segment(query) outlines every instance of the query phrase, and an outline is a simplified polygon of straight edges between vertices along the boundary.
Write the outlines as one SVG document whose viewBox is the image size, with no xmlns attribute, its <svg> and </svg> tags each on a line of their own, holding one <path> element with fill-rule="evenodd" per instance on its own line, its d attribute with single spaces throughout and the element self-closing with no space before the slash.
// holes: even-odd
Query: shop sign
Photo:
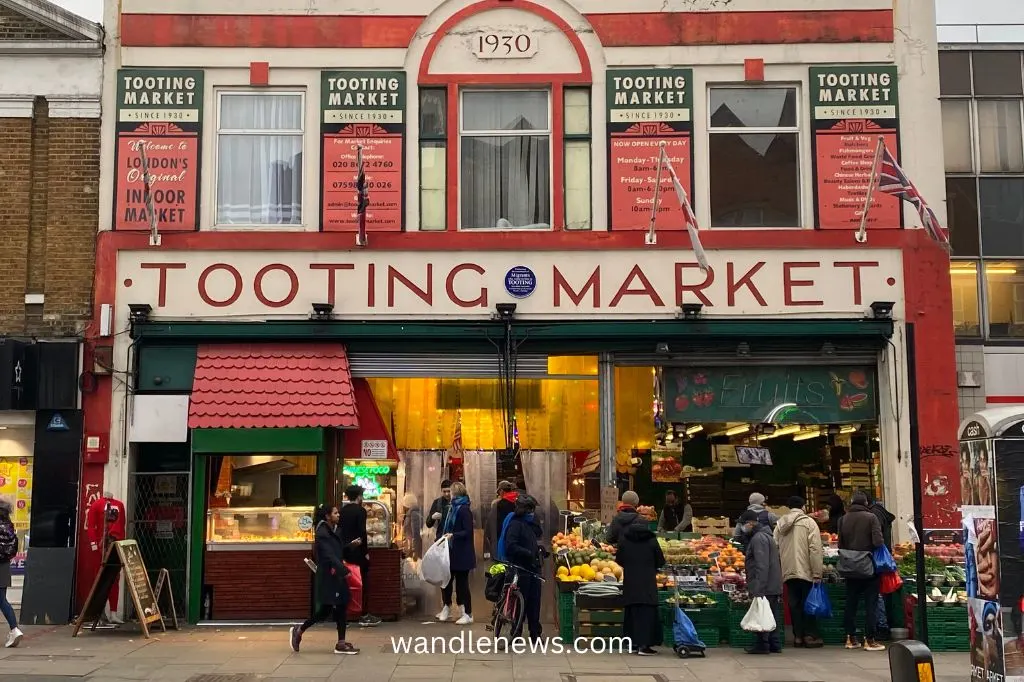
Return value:
<svg viewBox="0 0 1024 682">
<path fill-rule="evenodd" d="M 321 75 L 321 139 L 322 143 L 321 202 L 321 222 L 323 231 L 356 231 L 358 227 L 356 180 L 358 173 L 357 151 L 361 145 L 368 200 L 366 215 L 366 231 L 400 231 L 403 225 L 404 199 L 404 152 L 406 84 L 404 71 L 324 71 Z"/>
<path fill-rule="evenodd" d="M 612 229 L 649 229 L 654 201 L 658 161 L 662 143 L 683 187 L 693 202 L 692 112 L 693 108 L 692 69 L 684 68 L 663 69 L 612 69 L 607 72 L 607 96 L 609 147 L 609 216 Z M 685 230 L 680 204 L 668 174 L 663 172 L 659 196 L 658 225 L 659 230 Z"/>
<path fill-rule="evenodd" d="M 387 459 L 388 449 L 388 444 L 386 440 L 361 440 L 361 459 L 382 460 Z"/>
<path fill-rule="evenodd" d="M 594 251 L 582 252 L 372 252 L 120 252 L 118 314 L 127 314 L 127 303 L 152 304 L 155 316 L 188 318 L 292 315 L 308 317 L 313 302 L 332 302 L 337 319 L 396 314 L 426 318 L 489 318 L 498 302 L 518 300 L 517 316 L 676 316 L 682 302 L 702 303 L 706 315 L 772 315 L 788 312 L 819 316 L 866 315 L 871 301 L 896 301 L 895 316 L 902 315 L 902 259 L 897 250 L 804 250 L 787 259 L 784 251 L 709 251 L 710 270 L 702 273 L 690 250 L 660 251 L 655 255 L 629 251 Z M 515 299 L 506 289 L 508 272 L 520 266 L 534 272 L 535 290 L 528 298 Z M 525 280 L 516 279 L 516 292 Z"/>
<path fill-rule="evenodd" d="M 811 105 L 813 124 L 813 154 L 815 169 L 816 225 L 822 229 L 855 229 L 859 228 L 879 135 L 884 138 L 886 146 L 896 158 L 899 153 L 898 130 L 898 78 L 896 65 L 851 65 L 843 66 L 811 67 L 809 73 Z M 873 196 L 868 221 L 868 229 L 902 228 L 902 213 L 899 199 L 876 191 Z"/>
<path fill-rule="evenodd" d="M 156 222 L 161 233 L 198 230 L 199 170 L 203 115 L 204 71 L 193 69 L 120 69 L 117 74 L 117 142 L 115 147 L 114 202 L 114 230 L 150 230 L 150 225 L 144 193 L 144 172 L 142 157 L 145 153 Z"/>
<path fill-rule="evenodd" d="M 731 422 L 760 422 L 776 407 L 790 403 L 795 406 L 780 413 L 776 424 L 835 424 L 877 421 L 876 380 L 874 367 L 846 366 L 797 366 L 791 367 L 752 366 L 748 367 L 713 367 L 705 369 L 678 368 L 665 371 L 665 410 L 668 421 L 686 423 Z"/>
</svg>

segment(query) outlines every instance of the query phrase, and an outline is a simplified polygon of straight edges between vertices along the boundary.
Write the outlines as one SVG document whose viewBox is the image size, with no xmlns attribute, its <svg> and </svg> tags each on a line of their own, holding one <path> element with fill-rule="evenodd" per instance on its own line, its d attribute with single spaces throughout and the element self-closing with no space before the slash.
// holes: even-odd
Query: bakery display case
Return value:
<svg viewBox="0 0 1024 682">
<path fill-rule="evenodd" d="M 263 550 L 308 548 L 313 540 L 313 509 L 308 507 L 262 507 L 214 508 L 207 512 L 207 551 L 223 551 L 253 549 Z"/>
<path fill-rule="evenodd" d="M 374 500 L 365 500 L 363 505 L 367 512 L 367 545 L 372 548 L 387 548 L 391 546 L 393 536 L 392 527 L 392 516 L 388 505 L 380 501 Z"/>
</svg>

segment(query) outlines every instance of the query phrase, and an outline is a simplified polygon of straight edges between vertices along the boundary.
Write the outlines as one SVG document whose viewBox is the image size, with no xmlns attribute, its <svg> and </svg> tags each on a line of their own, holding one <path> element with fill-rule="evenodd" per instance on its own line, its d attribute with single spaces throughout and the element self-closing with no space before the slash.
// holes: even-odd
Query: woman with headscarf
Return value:
<svg viewBox="0 0 1024 682">
<path fill-rule="evenodd" d="M 455 623 L 459 625 L 469 625 L 473 623 L 471 598 L 468 573 L 476 567 L 476 556 L 474 544 L 474 523 L 467 488 L 462 482 L 456 482 L 451 486 L 452 502 L 443 526 L 443 534 L 449 541 L 450 567 L 452 578 L 442 591 L 443 608 L 437 619 L 445 622 L 450 616 L 453 587 L 456 594 L 456 604 L 462 608 L 462 615 Z"/>
<path fill-rule="evenodd" d="M 290 643 L 292 651 L 299 652 L 303 633 L 317 623 L 327 619 L 333 612 L 338 638 L 333 653 L 345 655 L 359 654 L 358 649 L 345 640 L 347 611 L 350 595 L 347 578 L 350 572 L 342 560 L 344 544 L 339 524 L 341 511 L 334 505 L 320 504 L 314 512 L 315 533 L 314 546 L 314 557 L 316 564 L 316 576 L 317 594 L 320 605 L 319 609 L 300 626 L 290 628 Z"/>
<path fill-rule="evenodd" d="M 622 591 L 625 608 L 623 623 L 623 636 L 629 639 L 632 650 L 639 655 L 647 656 L 657 654 L 652 647 L 662 644 L 662 629 L 658 609 L 657 571 L 666 563 L 655 533 L 649 529 L 648 522 L 638 517 L 619 531 L 616 561 L 623 569 Z"/>
<path fill-rule="evenodd" d="M 404 511 L 402 525 L 404 542 L 407 555 L 415 559 L 421 558 L 423 554 L 423 545 L 421 532 L 423 524 L 423 515 L 416 494 L 408 493 L 403 497 L 402 504 Z"/>
</svg>

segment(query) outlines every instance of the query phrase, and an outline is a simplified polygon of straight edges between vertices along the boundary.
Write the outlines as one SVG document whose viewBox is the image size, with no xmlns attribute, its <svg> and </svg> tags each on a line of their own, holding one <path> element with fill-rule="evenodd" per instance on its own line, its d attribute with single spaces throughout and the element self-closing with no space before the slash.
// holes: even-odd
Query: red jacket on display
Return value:
<svg viewBox="0 0 1024 682">
<path fill-rule="evenodd" d="M 103 540 L 104 527 L 106 526 L 107 534 L 115 540 L 123 540 L 126 536 L 126 519 L 125 508 L 122 502 L 113 498 L 101 497 L 88 506 L 86 518 L 86 532 L 90 542 L 99 545 Z M 111 519 L 105 522 L 105 516 L 108 505 L 111 511 Z"/>
</svg>

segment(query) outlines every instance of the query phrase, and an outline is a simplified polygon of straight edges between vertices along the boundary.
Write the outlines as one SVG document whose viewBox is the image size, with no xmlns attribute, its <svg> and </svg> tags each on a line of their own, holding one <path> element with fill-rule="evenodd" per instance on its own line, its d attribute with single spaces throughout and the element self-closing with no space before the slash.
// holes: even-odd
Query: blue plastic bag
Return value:
<svg viewBox="0 0 1024 682">
<path fill-rule="evenodd" d="M 875 549 L 872 555 L 876 571 L 876 575 L 895 572 L 897 571 L 897 565 L 892 555 L 886 546 L 884 545 Z"/>
<path fill-rule="evenodd" d="M 807 615 L 817 618 L 828 619 L 832 617 L 832 607 L 826 590 L 824 584 L 820 583 L 816 583 L 812 587 L 804 606 L 804 610 Z"/>
</svg>

